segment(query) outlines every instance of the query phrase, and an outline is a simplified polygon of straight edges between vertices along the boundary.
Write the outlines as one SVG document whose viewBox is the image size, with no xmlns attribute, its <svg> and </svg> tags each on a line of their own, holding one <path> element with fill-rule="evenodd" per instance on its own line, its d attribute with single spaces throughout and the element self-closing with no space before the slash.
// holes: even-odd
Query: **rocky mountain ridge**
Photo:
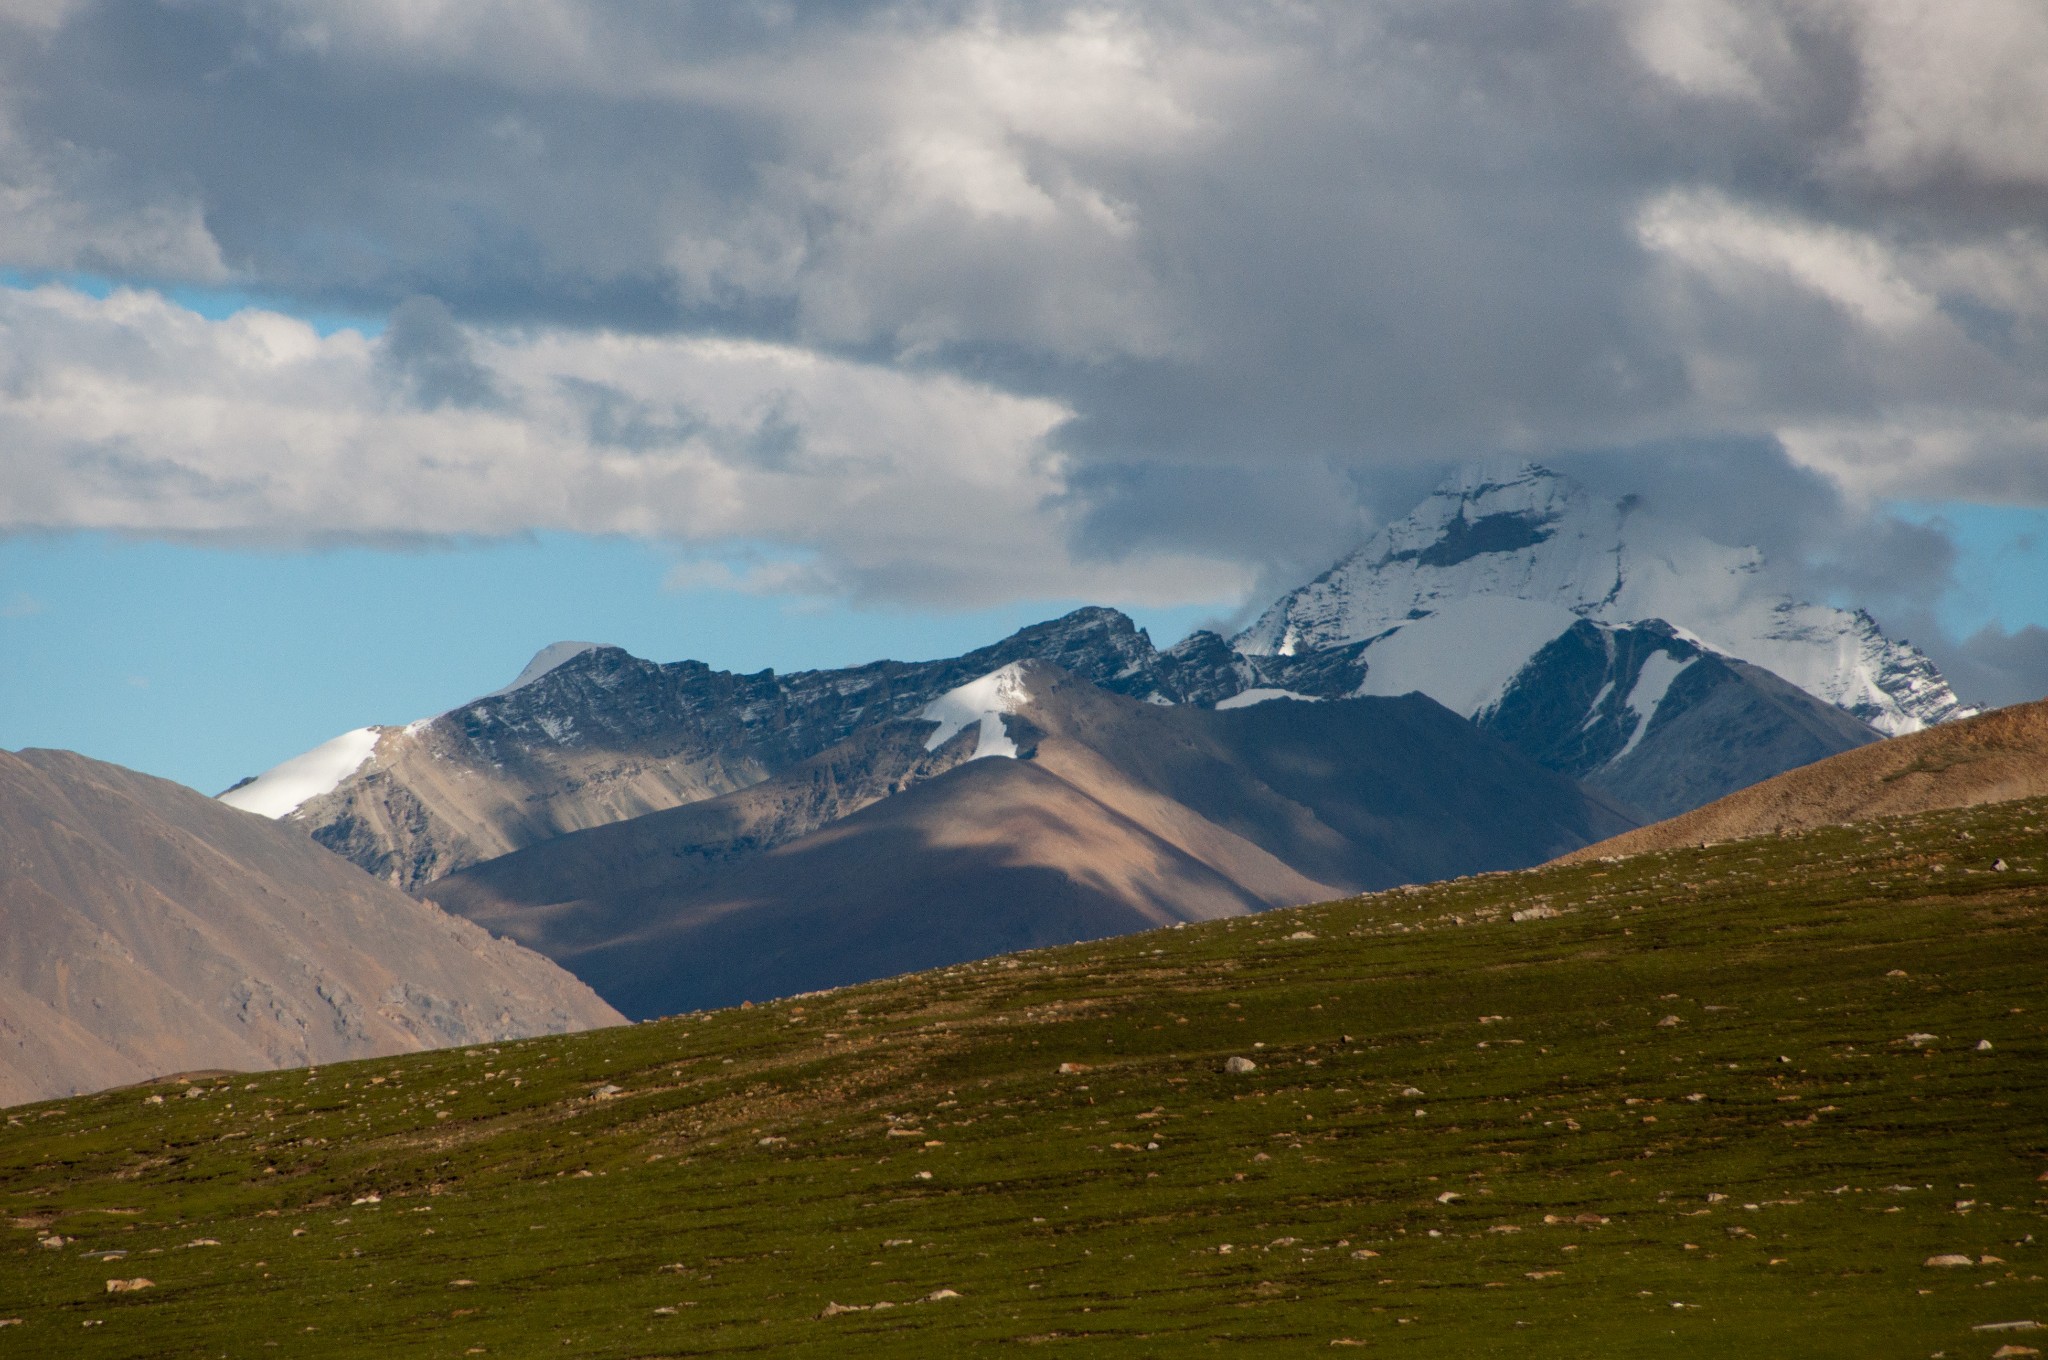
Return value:
<svg viewBox="0 0 2048 1360">
<path fill-rule="evenodd" d="M 1233 642 L 1202 630 L 1163 650 L 1118 610 L 1086 607 L 958 657 L 789 673 L 720 671 L 698 660 L 661 664 L 593 643 L 559 643 L 543 650 L 510 686 L 424 721 L 350 733 L 224 796 L 239 805 L 284 816 L 371 873 L 415 894 L 443 875 L 555 837 L 725 795 L 792 769 L 861 731 L 908 716 L 951 688 L 1022 660 L 1042 660 L 1112 693 L 1160 705 L 1231 707 L 1283 695 L 1323 700 L 1423 692 L 1556 772 L 1588 782 L 1649 818 L 1675 814 L 1815 759 L 1969 712 L 1918 650 L 1886 639 L 1868 615 L 1774 597 L 1761 584 L 1761 559 L 1659 523 L 1630 505 L 1600 503 L 1571 481 L 1534 465 L 1458 477 L 1313 582 L 1284 597 Z"/>
<path fill-rule="evenodd" d="M 1269 702 L 1222 710 L 1134 701 L 1039 661 L 1025 661 L 963 686 L 909 717 L 870 728 L 791 770 L 734 794 L 548 840 L 450 875 L 426 889 L 436 901 L 557 959 L 634 1017 L 822 988 L 1001 952 L 1324 899 L 1365 889 L 1531 864 L 1632 822 L 1602 796 L 1543 768 L 1424 697 Z"/>
</svg>

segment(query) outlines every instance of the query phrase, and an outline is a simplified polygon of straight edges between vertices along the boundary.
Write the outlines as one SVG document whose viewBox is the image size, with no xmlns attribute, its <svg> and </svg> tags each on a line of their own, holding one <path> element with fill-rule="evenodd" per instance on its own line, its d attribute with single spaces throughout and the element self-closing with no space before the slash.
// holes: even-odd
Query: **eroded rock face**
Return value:
<svg viewBox="0 0 2048 1360">
<path fill-rule="evenodd" d="M 414 893 L 450 872 L 557 836 L 731 793 L 793 767 L 861 731 L 913 716 L 940 694 L 1015 661 L 1043 660 L 1120 695 L 1156 703 L 1212 705 L 1250 688 L 1269 687 L 1319 694 L 1349 693 L 1364 676 L 1353 648 L 1299 659 L 1240 656 L 1213 633 L 1200 633 L 1163 654 L 1128 617 L 1113 609 L 1089 608 L 1022 630 L 999 643 L 953 658 L 922 662 L 883 661 L 839 670 L 739 675 L 697 661 L 655 664 L 613 647 L 586 647 L 528 682 L 405 728 L 385 728 L 370 759 L 332 790 L 305 803 L 288 819 L 376 877 Z"/>
<path fill-rule="evenodd" d="M 0 1034 L 0 1104 L 70 1095 L 178 1071 L 264 1069 L 591 1028 L 623 1018 L 580 982 L 541 956 L 373 880 L 285 825 L 228 807 L 188 788 L 65 752 L 0 753 Z"/>
</svg>

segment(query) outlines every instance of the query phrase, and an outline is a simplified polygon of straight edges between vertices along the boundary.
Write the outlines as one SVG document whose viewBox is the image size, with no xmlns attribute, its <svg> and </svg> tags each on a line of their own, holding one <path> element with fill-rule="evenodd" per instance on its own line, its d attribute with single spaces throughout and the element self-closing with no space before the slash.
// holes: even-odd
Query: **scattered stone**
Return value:
<svg viewBox="0 0 2048 1360">
<path fill-rule="evenodd" d="M 1559 915 L 1558 911 L 1550 906 L 1541 904 L 1512 912 L 1510 920 L 1517 923 L 1533 920 L 1551 919 Z"/>
<path fill-rule="evenodd" d="M 1906 1042 L 1912 1046 L 1920 1047 L 1936 1041 L 1940 1037 L 1931 1033 L 1915 1032 L 1906 1035 Z"/>
<path fill-rule="evenodd" d="M 1368 1249 L 1361 1249 L 1351 1252 L 1352 1259 L 1363 1260 L 1376 1258 L 1380 1255 L 1378 1252 Z"/>
<path fill-rule="evenodd" d="M 105 1282 L 105 1291 L 110 1294 L 115 1293 L 136 1292 L 155 1287 L 155 1281 L 142 1277 L 137 1277 L 130 1279 L 110 1279 Z"/>
<path fill-rule="evenodd" d="M 1923 1267 L 1936 1268 L 1946 1268 L 1969 1267 L 1974 1264 L 1972 1258 L 1965 1254 L 1945 1253 L 1929 1256 L 1923 1263 Z"/>
<path fill-rule="evenodd" d="M 1489 1232 L 1497 1234 L 1513 1234 L 1523 1231 L 1519 1226 L 1507 1224 L 1491 1226 Z"/>
<path fill-rule="evenodd" d="M 473 1279 L 463 1278 L 459 1278 L 449 1282 L 449 1287 L 454 1288 L 462 1288 L 473 1287 L 477 1284 Z"/>
<path fill-rule="evenodd" d="M 1226 1061 L 1225 1068 L 1227 1073 L 1237 1075 L 1247 1074 L 1257 1070 L 1257 1065 L 1250 1059 L 1240 1056 L 1233 1056 Z"/>
<path fill-rule="evenodd" d="M 381 1195 L 375 1192 L 355 1198 L 350 1202 L 352 1206 L 381 1203 Z"/>
<path fill-rule="evenodd" d="M 1910 975 L 1904 970 L 1895 968 L 1887 972 L 1886 976 L 1893 978 L 1904 978 Z"/>
<path fill-rule="evenodd" d="M 1085 1063 L 1063 1062 L 1057 1067 L 1057 1075 L 1076 1075 L 1085 1073 L 1091 1070 L 1091 1066 Z"/>
<path fill-rule="evenodd" d="M 623 1094 L 623 1088 L 613 1084 L 608 1083 L 594 1090 L 592 1099 L 601 1101 L 613 1099 Z"/>
<path fill-rule="evenodd" d="M 222 1244 L 216 1239 L 207 1238 L 199 1238 L 185 1244 L 186 1248 L 217 1247 Z"/>
<path fill-rule="evenodd" d="M 1683 1023 L 1681 1018 L 1675 1015 L 1668 1015 L 1657 1022 L 1657 1027 L 1676 1027 Z"/>
<path fill-rule="evenodd" d="M 866 1306 L 860 1305 L 842 1305 L 835 1302 L 828 1302 L 827 1306 L 816 1316 L 820 1320 L 848 1313 L 867 1310 Z"/>
<path fill-rule="evenodd" d="M 1994 1046 L 1990 1040 L 1986 1039 L 1981 1039 L 1976 1046 L 1976 1051 L 1992 1051 Z"/>
<path fill-rule="evenodd" d="M 52 1235 L 38 1239 L 38 1245 L 44 1248 L 53 1249 L 61 1249 L 71 1240 L 59 1235 Z M 2048 1180 L 2048 1175 L 2043 1177 Z"/>
<path fill-rule="evenodd" d="M 1557 1277 L 1563 1274 L 1562 1270 L 1549 1269 L 1526 1272 L 1525 1277 L 1532 1280 L 1540 1280 Z"/>
<path fill-rule="evenodd" d="M 1285 937 L 1290 941 L 1311 941 L 1318 938 L 1313 932 L 1305 930 L 1299 930 Z"/>
<path fill-rule="evenodd" d="M 1997 858 L 1993 863 L 1991 867 L 1994 872 L 2006 872 L 2009 867 L 2006 861 L 2002 858 Z"/>
<path fill-rule="evenodd" d="M 1999 1322 L 1973 1325 L 1972 1330 L 1979 1332 L 2025 1332 L 2043 1329 L 2043 1324 L 2034 1320 L 2019 1320 L 2017 1321 Z"/>
<path fill-rule="evenodd" d="M 914 1239 L 901 1238 L 883 1240 L 882 1246 L 886 1249 L 914 1245 Z"/>
<path fill-rule="evenodd" d="M 914 1178 L 923 1181 L 928 1181 L 933 1179 L 933 1173 L 928 1170 L 921 1170 L 916 1172 Z"/>
<path fill-rule="evenodd" d="M 1401 1095 L 1405 1097 L 1422 1097 L 1425 1093 L 1417 1087 L 1409 1086 L 1402 1090 Z"/>
<path fill-rule="evenodd" d="M 1980 1266 L 1999 1265 L 2007 1263 L 2001 1258 L 1987 1254 L 1980 1256 L 1978 1263 Z"/>
<path fill-rule="evenodd" d="M 0 1319 L 0 1327 L 18 1326 L 23 1325 L 23 1321 L 20 1317 Z"/>
<path fill-rule="evenodd" d="M 1446 1205 L 1463 1198 L 1462 1193 L 1454 1191 L 1446 1191 L 1439 1194 L 1436 1198 L 1436 1202 L 1441 1205 Z"/>
<path fill-rule="evenodd" d="M 959 1292 L 949 1288 L 941 1288 L 925 1296 L 922 1301 L 928 1303 L 937 1302 L 947 1299 L 963 1297 Z"/>
<path fill-rule="evenodd" d="M 2007 1344 L 1993 1352 L 1993 1360 L 2019 1360 L 2023 1357 L 2039 1356 L 2041 1352 L 2035 1348 L 2014 1344 Z"/>
</svg>

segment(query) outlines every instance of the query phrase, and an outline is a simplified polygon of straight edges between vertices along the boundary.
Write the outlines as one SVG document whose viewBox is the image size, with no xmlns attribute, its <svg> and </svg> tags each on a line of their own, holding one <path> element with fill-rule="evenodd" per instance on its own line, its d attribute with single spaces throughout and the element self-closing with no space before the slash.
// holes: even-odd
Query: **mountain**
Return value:
<svg viewBox="0 0 2048 1360">
<path fill-rule="evenodd" d="M 866 728 L 908 716 L 956 686 L 1021 659 L 1045 660 L 1116 692 L 1159 704 L 1218 702 L 1252 688 L 1340 693 L 1355 689 L 1365 676 L 1353 648 L 1298 658 L 1247 658 L 1205 633 L 1164 654 L 1118 610 L 1088 607 L 960 657 L 924 662 L 883 661 L 839 670 L 735 675 L 693 660 L 661 665 L 604 645 L 556 644 L 543 650 L 511 686 L 427 720 L 350 732 L 222 794 L 229 804 L 293 823 L 375 876 L 413 893 L 446 873 L 553 837 L 727 794 L 791 768 Z"/>
<path fill-rule="evenodd" d="M 427 720 L 351 731 L 222 795 L 231 804 L 290 821 L 374 875 L 415 894 L 446 874 L 563 835 L 727 795 L 790 770 L 861 731 L 908 717 L 952 688 L 1014 662 L 1041 659 L 1112 692 L 1156 705 L 1225 708 L 1279 695 L 1321 699 L 1425 693 L 1555 772 L 1589 783 L 1651 819 L 1675 814 L 1814 759 L 1968 713 L 1921 652 L 1885 638 L 1868 616 L 1769 595 L 1755 550 L 1723 548 L 1620 503 L 1601 503 L 1569 480 L 1532 464 L 1502 475 L 1465 474 L 1310 584 L 1284 597 L 1233 642 L 1203 630 L 1164 650 L 1117 610 L 1086 607 L 959 657 L 790 673 L 718 671 L 697 660 L 658 665 L 609 646 L 570 641 L 545 647 L 509 686 Z"/>
<path fill-rule="evenodd" d="M 1842 710 L 1812 697 L 1764 669 L 1708 649 L 1660 620 L 1619 627 L 1580 619 L 1536 652 L 1504 687 L 1498 700 L 1475 715 L 1475 723 L 1551 769 L 1580 779 L 1651 819 L 1672 816 L 1792 768 L 1882 739 L 1875 730 Z"/>
<path fill-rule="evenodd" d="M 1710 650 L 1760 667 L 1890 736 L 1917 730 L 1969 713 L 1923 652 L 1887 638 L 1867 614 L 1800 602 L 1771 592 L 1762 580 L 1763 561 L 1754 548 L 1731 548 L 1640 511 L 1630 499 L 1604 503 L 1570 479 L 1532 463 L 1510 469 L 1472 469 L 1446 483 L 1406 517 L 1387 526 L 1315 580 L 1284 596 L 1233 641 L 1238 650 L 1256 656 L 1297 654 L 1366 643 L 1370 693 L 1417 687 L 1469 716 L 1488 710 L 1530 658 L 1579 619 L 1619 627 L 1656 619 Z"/>
<path fill-rule="evenodd" d="M 369 878 L 290 828 L 239 811 L 178 785 L 67 752 L 31 749 L 0 758 L 0 1104 L 43 1099 L 185 1070 L 277 1068 L 616 1024 L 622 1017 L 550 961 Z"/>
<path fill-rule="evenodd" d="M 1394 884 L 1532 864 L 1629 823 L 1626 815 L 1420 696 L 1313 702 L 1273 700 L 1219 710 L 1136 701 L 1041 662 L 1017 662 L 954 689 L 909 718 L 868 730 L 780 775 L 724 797 L 560 837 L 450 875 L 428 889 L 436 901 L 557 959 L 634 1017 L 790 994 L 1003 952 L 1248 912 Z"/>
<path fill-rule="evenodd" d="M 1790 772 L 1671 819 L 1633 831 L 1563 857 L 1568 861 L 1630 855 L 1772 834 L 1809 832 L 1817 828 L 1879 818 L 2048 796 L 2048 700 L 2000 709 L 1840 755 Z M 1957 849 L 1957 858 L 1987 860 L 1993 856 Z"/>
</svg>

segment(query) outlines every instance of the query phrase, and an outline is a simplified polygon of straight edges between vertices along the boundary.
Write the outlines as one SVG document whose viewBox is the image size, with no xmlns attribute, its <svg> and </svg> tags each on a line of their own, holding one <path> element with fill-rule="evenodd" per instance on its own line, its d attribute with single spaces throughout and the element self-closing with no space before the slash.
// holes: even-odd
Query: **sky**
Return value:
<svg viewBox="0 0 2048 1360">
<path fill-rule="evenodd" d="M 952 653 L 1086 601 L 1126 607 L 1164 644 L 1197 624 L 1227 627 L 1320 569 L 1467 459 L 1529 456 L 1765 554 L 1785 590 L 1868 610 L 1933 655 L 1967 699 L 2004 703 L 2048 694 L 2048 8 L 2027 0 L 1241 0 L 1237 3 L 782 0 L 347 0 L 0 0 L 0 746 L 64 745 L 213 790 L 350 726 L 422 717 L 501 684 L 542 644 L 573 637 L 746 670 Z"/>
</svg>

